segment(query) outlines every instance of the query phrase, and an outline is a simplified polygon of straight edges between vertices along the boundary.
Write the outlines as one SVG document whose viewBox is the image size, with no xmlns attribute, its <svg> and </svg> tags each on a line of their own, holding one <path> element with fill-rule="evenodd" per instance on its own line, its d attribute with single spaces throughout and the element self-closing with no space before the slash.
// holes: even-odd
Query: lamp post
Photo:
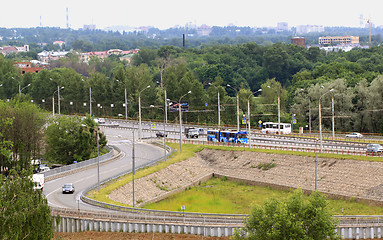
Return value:
<svg viewBox="0 0 383 240">
<path fill-rule="evenodd" d="M 181 99 L 186 96 L 186 95 L 191 93 L 191 91 L 188 91 L 187 93 L 180 97 L 178 102 L 179 114 L 180 130 L 180 152 L 182 152 L 182 118 L 181 103 Z"/>
<path fill-rule="evenodd" d="M 277 98 L 278 97 L 277 101 L 278 107 L 278 134 L 281 135 L 280 130 L 281 129 L 280 124 L 280 94 L 278 90 L 277 94 L 278 94 Z M 266 87 L 270 88 L 272 87 L 268 86 Z"/>
<path fill-rule="evenodd" d="M 149 84 L 148 86 L 140 91 L 139 92 L 139 134 L 138 138 L 140 139 L 142 136 L 142 127 L 141 123 L 142 125 L 141 118 L 141 93 L 145 90 L 151 87 L 150 86 Z"/>
<path fill-rule="evenodd" d="M 309 103 L 309 132 L 311 135 L 311 101 L 310 97 L 308 97 Z M 301 88 L 300 90 L 303 91 L 305 90 Z"/>
<path fill-rule="evenodd" d="M 166 130 L 166 121 L 167 121 L 165 112 L 166 110 L 166 109 L 165 107 L 164 114 L 164 146 L 163 144 L 164 148 L 164 159 L 166 162 L 167 158 L 166 143 L 166 135 L 167 137 Z M 150 107 L 155 108 L 156 108 L 154 105 L 150 105 Z M 159 109 L 163 110 L 162 109 L 161 107 L 156 107 Z M 167 104 L 166 102 L 165 100 L 165 104 Z"/>
<path fill-rule="evenodd" d="M 335 89 L 330 89 L 329 91 L 321 95 L 319 99 L 319 124 L 320 140 L 320 152 L 322 153 L 323 146 L 322 143 L 322 126 L 321 111 L 321 98 L 325 95 L 333 91 Z"/>
<path fill-rule="evenodd" d="M 217 88 L 217 98 L 218 102 L 217 100 L 218 110 L 218 127 L 220 130 L 220 124 L 221 120 L 220 113 L 220 97 L 219 88 L 215 86 L 210 83 L 208 84 L 211 86 L 213 86 Z"/>
<path fill-rule="evenodd" d="M 60 92 L 60 88 L 58 85 L 58 89 L 53 93 L 52 99 L 53 115 L 55 115 L 55 109 L 54 96 L 57 91 L 58 93 L 58 114 L 60 114 L 60 94 L 59 90 Z M 64 89 L 64 86 L 62 86 L 61 89 Z"/>
<path fill-rule="evenodd" d="M 236 95 L 237 107 L 237 130 L 239 133 L 239 92 L 230 85 L 228 84 L 226 85 L 236 91 Z"/>
<path fill-rule="evenodd" d="M 30 82 L 28 85 L 20 89 L 20 84 L 19 87 L 19 94 L 20 94 L 23 92 L 21 91 L 30 86 L 31 86 Z"/>
<path fill-rule="evenodd" d="M 125 85 L 124 83 L 125 88 L 124 86 L 124 97 L 125 97 L 124 99 L 125 103 L 124 101 L 125 109 L 125 118 L 127 121 L 127 90 Z M 120 82 L 118 81 L 120 80 L 116 79 L 117 82 Z"/>
<path fill-rule="evenodd" d="M 250 123 L 250 98 L 252 95 L 262 91 L 262 89 L 260 89 L 256 91 L 251 93 L 250 95 L 249 93 L 248 100 L 248 130 L 249 128 L 248 132 L 249 130 L 248 134 L 248 138 L 249 148 L 251 148 L 250 137 L 251 124 Z"/>
</svg>

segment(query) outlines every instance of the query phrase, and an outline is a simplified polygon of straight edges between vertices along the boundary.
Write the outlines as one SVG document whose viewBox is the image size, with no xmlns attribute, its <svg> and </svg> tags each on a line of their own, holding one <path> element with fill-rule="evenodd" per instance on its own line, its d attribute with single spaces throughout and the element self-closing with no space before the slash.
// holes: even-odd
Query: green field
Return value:
<svg viewBox="0 0 383 240">
<path fill-rule="evenodd" d="M 158 210 L 181 211 L 181 206 L 185 206 L 185 211 L 190 212 L 216 213 L 239 214 L 249 214 L 252 205 L 262 205 L 270 198 L 275 198 L 281 200 L 285 199 L 292 195 L 292 191 L 288 191 L 274 190 L 268 187 L 254 186 L 247 185 L 218 178 L 212 178 L 212 179 L 195 187 L 190 188 L 183 192 L 170 197 L 157 203 L 145 205 L 144 208 Z M 342 215 L 342 207 L 345 215 L 383 215 L 383 207 L 375 206 L 371 206 L 366 203 L 360 202 L 341 200 L 336 200 L 328 199 L 328 205 L 330 213 L 334 215 Z"/>
<path fill-rule="evenodd" d="M 282 199 L 287 198 L 291 192 L 275 190 L 265 187 L 247 186 L 243 184 L 217 179 L 213 179 L 207 182 L 155 204 L 146 205 L 144 208 L 177 211 L 181 211 L 181 206 L 185 206 L 187 212 L 225 213 L 248 214 L 251 205 L 258 204 L 262 204 L 271 197 Z M 205 148 L 219 150 L 263 152 L 277 154 L 285 154 L 301 156 L 309 156 L 314 157 L 316 153 L 308 152 L 300 152 L 260 149 L 254 149 L 220 146 L 206 146 L 187 144 L 183 144 L 183 151 L 179 153 L 179 144 L 173 143 L 168 143 L 169 146 L 176 150 L 166 162 L 160 162 L 154 166 L 144 168 L 137 171 L 135 177 L 137 179 L 151 174 L 170 165 L 187 159 L 193 156 L 197 152 Z M 367 203 L 353 201 L 337 200 L 328 199 L 328 203 L 332 214 L 341 215 L 343 208 L 346 215 L 383 215 L 383 207 L 371 206 Z M 96 200 L 107 203 L 123 206 L 128 206 L 128 205 L 111 200 L 108 196 L 112 191 L 128 183 L 132 180 L 132 175 L 128 174 L 110 182 L 102 187 L 100 191 L 94 190 L 90 191 L 87 196 Z M 383 158 L 364 156 L 344 155 L 319 153 L 317 157 L 332 158 L 340 160 L 349 159 L 364 161 L 382 161 Z"/>
</svg>

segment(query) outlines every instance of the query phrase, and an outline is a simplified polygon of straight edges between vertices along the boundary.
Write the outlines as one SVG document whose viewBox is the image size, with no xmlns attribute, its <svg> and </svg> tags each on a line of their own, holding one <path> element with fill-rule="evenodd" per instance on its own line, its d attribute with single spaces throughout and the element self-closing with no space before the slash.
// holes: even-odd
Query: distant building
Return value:
<svg viewBox="0 0 383 240">
<path fill-rule="evenodd" d="M 40 67 L 32 67 L 31 62 L 15 62 L 14 65 L 15 66 L 19 67 L 21 70 L 22 74 L 29 73 L 37 73 L 39 72 L 44 68 Z"/>
<path fill-rule="evenodd" d="M 49 63 L 47 62 L 57 60 L 66 56 L 69 52 L 67 51 L 61 51 L 57 52 L 51 51 L 44 51 L 46 50 L 42 51 L 44 52 L 38 53 L 38 57 L 40 61 L 44 63 Z"/>
<path fill-rule="evenodd" d="M 65 42 L 63 41 L 54 41 L 53 44 L 59 45 L 61 49 L 63 46 L 64 44 L 65 46 Z"/>
<path fill-rule="evenodd" d="M 291 44 L 305 47 L 306 46 L 305 42 L 305 38 L 303 37 L 295 37 L 291 38 Z"/>
<path fill-rule="evenodd" d="M 280 22 L 278 23 L 277 24 L 277 30 L 280 31 L 286 31 L 290 30 L 288 28 L 288 23 L 286 22 Z"/>
<path fill-rule="evenodd" d="M 95 30 L 96 29 L 96 25 L 92 24 L 88 24 L 90 25 L 83 25 L 83 30 Z"/>
<path fill-rule="evenodd" d="M 8 46 L 0 47 L 0 53 L 4 55 L 5 56 L 9 54 L 21 52 L 29 52 L 29 45 L 25 45 L 22 47 L 12 46 Z"/>
<path fill-rule="evenodd" d="M 305 34 L 313 32 L 324 32 L 324 28 L 323 25 L 298 25 L 296 28 L 296 33 L 299 34 Z"/>
<path fill-rule="evenodd" d="M 208 26 L 204 24 L 197 28 L 197 34 L 201 36 L 209 36 L 212 31 L 212 27 Z"/>
<path fill-rule="evenodd" d="M 355 44 L 359 44 L 359 36 L 331 36 L 327 37 L 319 37 L 319 44 L 322 45 L 329 45 L 340 44 L 347 45 L 351 44 L 351 45 Z"/>
</svg>

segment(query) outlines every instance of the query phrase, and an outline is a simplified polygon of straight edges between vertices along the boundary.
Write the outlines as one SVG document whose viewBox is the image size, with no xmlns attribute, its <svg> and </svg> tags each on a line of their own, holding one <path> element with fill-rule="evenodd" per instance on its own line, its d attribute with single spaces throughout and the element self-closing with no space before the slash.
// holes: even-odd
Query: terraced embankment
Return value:
<svg viewBox="0 0 383 240">
<path fill-rule="evenodd" d="M 137 206 L 164 198 L 193 184 L 197 184 L 215 174 L 239 180 L 244 180 L 252 184 L 269 185 L 284 189 L 293 188 L 299 188 L 313 192 L 315 184 L 315 158 L 291 155 L 270 154 L 257 152 L 223 151 L 204 149 L 194 157 L 172 165 L 160 171 L 145 177 L 135 180 L 135 197 Z M 339 197 L 365 199 L 383 205 L 383 162 L 374 162 L 318 158 L 317 185 L 320 192 Z M 132 205 L 132 182 L 122 187 L 113 191 L 109 196 L 112 200 Z M 269 164 L 266 170 L 261 168 Z"/>
</svg>

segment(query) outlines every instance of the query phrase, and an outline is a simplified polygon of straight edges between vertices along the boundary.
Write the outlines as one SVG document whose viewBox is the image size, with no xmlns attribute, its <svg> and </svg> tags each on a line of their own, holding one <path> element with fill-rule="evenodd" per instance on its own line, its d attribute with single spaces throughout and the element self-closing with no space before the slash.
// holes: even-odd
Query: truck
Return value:
<svg viewBox="0 0 383 240">
<path fill-rule="evenodd" d="M 192 128 L 185 128 L 185 134 L 187 138 L 197 138 L 199 137 L 199 133 L 198 129 L 194 128 L 190 127 Z"/>
<path fill-rule="evenodd" d="M 44 185 L 45 181 L 44 178 L 44 174 L 39 173 L 37 174 L 33 174 L 32 176 L 32 180 L 34 184 L 33 189 L 36 190 L 41 190 L 42 192 Z"/>
</svg>

